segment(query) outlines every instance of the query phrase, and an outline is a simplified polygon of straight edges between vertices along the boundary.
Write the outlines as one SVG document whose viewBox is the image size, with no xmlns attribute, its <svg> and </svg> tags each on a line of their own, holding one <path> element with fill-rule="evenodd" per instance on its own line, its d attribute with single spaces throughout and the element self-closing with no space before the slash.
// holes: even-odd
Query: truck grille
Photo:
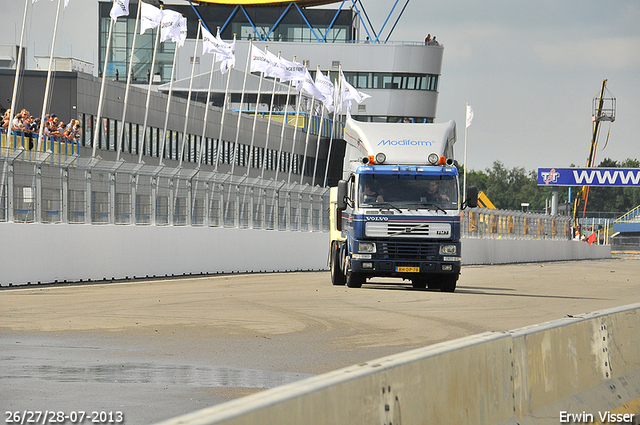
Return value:
<svg viewBox="0 0 640 425">
<path fill-rule="evenodd" d="M 449 238 L 451 235 L 451 225 L 447 223 L 396 222 L 367 222 L 365 225 L 365 234 L 369 237 L 391 237 L 414 238 Z"/>
<path fill-rule="evenodd" d="M 433 260 L 437 258 L 438 250 L 438 244 L 425 244 L 386 242 L 379 242 L 377 245 L 377 252 L 380 259 L 412 261 L 418 261 Z"/>
</svg>

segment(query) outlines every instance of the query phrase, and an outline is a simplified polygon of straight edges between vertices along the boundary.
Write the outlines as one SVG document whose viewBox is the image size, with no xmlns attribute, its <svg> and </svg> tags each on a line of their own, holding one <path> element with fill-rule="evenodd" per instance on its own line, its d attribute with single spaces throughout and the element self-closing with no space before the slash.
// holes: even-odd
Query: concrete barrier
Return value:
<svg viewBox="0 0 640 425">
<path fill-rule="evenodd" d="M 173 276 L 241 272 L 260 272 L 322 270 L 326 268 L 329 240 L 328 233 L 312 232 L 294 232 L 212 227 L 168 226 L 144 226 L 0 223 L 0 280 L 0 285 L 120 279 L 139 277 Z"/>
<path fill-rule="evenodd" d="M 373 424 L 396 425 L 421 424 L 530 425 L 569 423 L 640 423 L 640 303 L 628 306 L 562 319 L 543 324 L 500 333 L 485 333 L 402 353 L 340 370 L 262 392 L 165 421 L 161 425 L 188 425 L 221 424 L 225 425 L 298 424 Z"/>
<path fill-rule="evenodd" d="M 581 241 L 564 240 L 498 239 L 462 238 L 462 259 L 463 265 L 482 264 L 499 264 L 533 262 L 592 259 L 598 259 L 611 258 L 611 245 L 589 245 L 585 242 Z"/>
<path fill-rule="evenodd" d="M 320 232 L 299 232 L 211 227 L 171 226 L 150 226 L 14 223 L 0 222 L 0 281 L 0 285 L 107 280 L 140 277 L 173 276 L 242 272 L 254 272 L 328 270 L 329 234 Z M 590 246 L 583 242 L 548 240 L 523 240 L 462 238 L 463 264 L 501 264 L 506 263 L 611 258 L 610 246 Z"/>
</svg>

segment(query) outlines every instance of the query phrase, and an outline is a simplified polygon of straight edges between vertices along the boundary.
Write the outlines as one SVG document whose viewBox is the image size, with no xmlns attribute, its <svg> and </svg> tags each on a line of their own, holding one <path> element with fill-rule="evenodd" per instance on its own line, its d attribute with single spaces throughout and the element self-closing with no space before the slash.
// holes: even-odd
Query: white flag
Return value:
<svg viewBox="0 0 640 425">
<path fill-rule="evenodd" d="M 250 68 L 250 72 L 262 72 L 267 73 L 271 67 L 271 63 L 268 59 L 265 53 L 254 45 L 252 45 L 251 63 Z"/>
<path fill-rule="evenodd" d="M 227 43 L 222 40 L 219 33 L 214 37 L 205 27 L 202 28 L 203 34 L 203 54 L 208 53 L 216 54 L 215 60 L 221 62 L 220 70 L 223 74 L 228 72 L 229 68 L 235 66 L 235 43 Z"/>
<path fill-rule="evenodd" d="M 161 37 L 160 41 L 164 42 L 168 40 L 171 40 L 179 44 L 181 37 L 180 31 L 181 29 L 180 25 L 182 17 L 181 13 L 171 10 L 165 10 L 162 17 L 161 24 Z"/>
<path fill-rule="evenodd" d="M 178 25 L 179 31 L 179 35 L 177 40 L 175 40 L 176 43 L 178 47 L 182 47 L 184 44 L 187 38 L 188 33 L 187 22 L 187 18 L 183 16 L 179 19 Z"/>
<path fill-rule="evenodd" d="M 323 94 L 319 91 L 309 73 L 308 69 L 305 69 L 305 78 L 298 87 L 298 89 L 303 91 L 316 98 L 316 99 L 323 100 L 324 98 Z"/>
<path fill-rule="evenodd" d="M 65 0 L 64 8 L 66 9 L 67 5 L 68 7 L 69 0 Z"/>
<path fill-rule="evenodd" d="M 163 15 L 163 11 L 162 10 L 144 2 L 140 2 L 141 11 L 140 14 L 140 33 L 141 35 L 145 33 L 147 29 L 152 29 L 157 27 L 161 24 Z"/>
<path fill-rule="evenodd" d="M 334 86 L 330 79 L 326 76 L 318 68 L 316 75 L 315 87 L 321 92 L 323 96 L 322 100 L 325 107 L 329 112 L 333 112 L 334 110 L 333 96 L 334 92 Z"/>
<path fill-rule="evenodd" d="M 127 16 L 129 13 L 129 0 L 114 0 L 113 5 L 110 12 L 110 16 L 113 20 L 117 20 L 118 17 L 123 16 Z"/>
<path fill-rule="evenodd" d="M 474 112 L 471 106 L 467 104 L 466 107 L 466 128 L 468 128 L 470 126 L 474 116 Z"/>
<path fill-rule="evenodd" d="M 347 81 L 343 74 L 341 73 L 342 92 L 342 98 L 343 102 L 351 102 L 349 101 L 354 100 L 359 104 L 366 99 L 372 97 L 365 93 L 361 92 L 356 89 L 350 84 Z"/>
<path fill-rule="evenodd" d="M 267 50 L 266 56 L 269 61 L 271 66 L 267 75 L 271 77 L 280 79 L 282 81 L 288 77 L 288 73 L 285 66 L 279 57 L 268 51 Z"/>
<path fill-rule="evenodd" d="M 289 61 L 281 57 L 280 59 L 280 63 L 285 69 L 285 74 L 281 81 L 300 81 L 304 80 L 305 76 L 305 72 L 306 68 L 301 63 Z"/>
</svg>

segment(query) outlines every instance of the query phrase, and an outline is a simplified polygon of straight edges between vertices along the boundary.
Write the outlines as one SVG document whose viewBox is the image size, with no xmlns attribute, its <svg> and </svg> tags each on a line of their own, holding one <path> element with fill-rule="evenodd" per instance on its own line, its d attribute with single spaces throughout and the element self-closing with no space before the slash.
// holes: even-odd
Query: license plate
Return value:
<svg viewBox="0 0 640 425">
<path fill-rule="evenodd" d="M 396 272 L 411 273 L 418 273 L 420 272 L 420 268 L 418 267 L 396 267 Z"/>
</svg>

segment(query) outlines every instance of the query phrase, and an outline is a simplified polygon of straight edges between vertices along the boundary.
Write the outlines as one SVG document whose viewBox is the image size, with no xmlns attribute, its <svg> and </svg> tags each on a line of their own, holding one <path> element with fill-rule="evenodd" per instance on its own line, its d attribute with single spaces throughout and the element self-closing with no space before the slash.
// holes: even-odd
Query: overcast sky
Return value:
<svg viewBox="0 0 640 425">
<path fill-rule="evenodd" d="M 586 166 L 592 131 L 592 100 L 599 94 L 603 79 L 608 79 L 607 88 L 617 101 L 616 121 L 611 125 L 608 146 L 596 154 L 596 163 L 607 157 L 619 161 L 629 158 L 640 159 L 640 0 L 597 1 L 499 0 L 410 0 L 389 41 L 423 41 L 427 33 L 433 34 L 445 46 L 436 122 L 454 119 L 458 124 L 457 159 L 462 162 L 465 138 L 465 104 L 469 103 L 476 113 L 468 132 L 467 164 L 469 169 L 482 170 L 491 167 L 494 161 L 501 161 L 506 168 L 522 167 L 529 171 L 542 167 Z M 71 0 L 62 20 L 56 45 L 56 56 L 70 56 L 96 63 L 97 34 L 82 32 L 82 20 L 96 15 L 97 3 L 92 0 Z M 3 7 L 2 43 L 18 43 L 25 0 L 2 0 L 14 7 Z M 44 31 L 47 24 L 52 28 L 56 2 L 39 0 L 27 23 Z M 396 0 L 362 0 L 370 19 L 378 31 Z M 47 55 L 50 46 L 33 44 L 34 35 L 26 37 L 30 55 Z M 382 34 L 384 39 L 406 0 L 399 0 L 393 15 Z M 603 124 L 599 146 L 604 147 L 610 123 Z M 43 25 L 40 13 L 50 18 Z"/>
</svg>

